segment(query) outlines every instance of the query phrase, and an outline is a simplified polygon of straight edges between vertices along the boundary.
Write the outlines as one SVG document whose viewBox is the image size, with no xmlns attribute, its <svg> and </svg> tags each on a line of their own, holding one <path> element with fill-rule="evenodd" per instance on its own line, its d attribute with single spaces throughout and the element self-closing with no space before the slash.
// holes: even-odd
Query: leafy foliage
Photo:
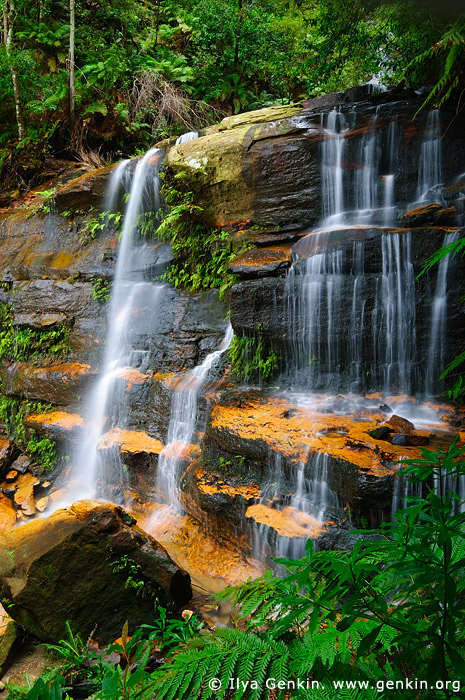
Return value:
<svg viewBox="0 0 465 700">
<path fill-rule="evenodd" d="M 70 331 L 70 327 L 62 323 L 45 330 L 40 329 L 24 328 L 13 326 L 12 308 L 8 305 L 0 302 L 0 361 L 19 362 L 53 356 L 58 357 L 64 357 L 70 351 L 68 342 Z"/>
<path fill-rule="evenodd" d="M 163 240 L 169 240 L 175 260 L 165 277 L 177 288 L 184 288 L 194 292 L 198 292 L 213 288 L 220 288 L 221 298 L 230 285 L 234 283 L 235 277 L 226 271 L 227 265 L 238 253 L 244 251 L 245 247 L 234 249 L 230 233 L 220 230 L 208 228 L 200 221 L 201 207 L 193 203 L 194 197 L 193 192 L 184 192 L 168 184 L 166 178 L 162 189 L 165 201 L 169 208 L 156 232 L 156 236 Z"/>
<path fill-rule="evenodd" d="M 458 87 L 465 73 L 465 14 L 461 14 L 453 24 L 448 27 L 439 40 L 419 55 L 414 58 L 406 70 L 414 70 L 423 67 L 428 64 L 435 64 L 439 73 L 439 77 L 433 88 L 428 94 L 420 109 L 430 105 L 439 108 L 450 96 L 454 88 Z"/>
<path fill-rule="evenodd" d="M 200 128 L 227 114 L 292 101 L 365 82 L 375 75 L 388 82 L 397 82 L 413 58 L 431 50 L 448 83 L 455 85 L 460 72 L 463 26 L 457 21 L 447 34 L 442 20 L 408 2 L 365 0 L 212 0 L 157 0 L 153 2 L 121 0 L 93 4 L 77 0 L 74 63 L 74 120 L 69 112 L 69 4 L 42 0 L 38 5 L 16 0 L 11 25 L 10 46 L 0 45 L 0 115 L 5 129 L 0 137 L 0 176 L 14 189 L 38 178 L 46 157 L 56 153 L 103 165 L 118 152 L 131 153 L 146 148 L 161 138 Z M 408 77 L 414 83 L 424 78 L 421 60 Z"/>
<path fill-rule="evenodd" d="M 270 380 L 279 368 L 279 359 L 277 353 L 269 347 L 262 337 L 248 337 L 234 336 L 228 352 L 231 359 L 233 370 L 236 376 L 247 381 L 251 379 L 257 379 L 260 381 Z"/>
<path fill-rule="evenodd" d="M 92 290 L 92 295 L 94 300 L 103 303 L 108 302 L 111 296 L 110 282 L 101 278 L 98 278 L 91 280 Z"/>
</svg>

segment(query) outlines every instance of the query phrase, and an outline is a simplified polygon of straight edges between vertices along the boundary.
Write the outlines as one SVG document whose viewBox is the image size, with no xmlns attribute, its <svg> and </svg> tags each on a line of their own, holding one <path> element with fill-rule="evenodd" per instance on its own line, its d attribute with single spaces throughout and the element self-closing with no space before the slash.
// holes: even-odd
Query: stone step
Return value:
<svg viewBox="0 0 465 700">
<path fill-rule="evenodd" d="M 119 449 L 122 460 L 129 466 L 150 466 L 158 461 L 158 457 L 163 448 L 163 444 L 158 440 L 149 436 L 146 432 L 133 430 L 124 430 L 116 427 L 103 435 L 98 445 L 98 449 L 104 460 L 105 458 L 105 452 L 115 448 Z"/>
<path fill-rule="evenodd" d="M 82 430 L 87 426 L 83 417 L 76 413 L 58 410 L 46 413 L 32 414 L 24 418 L 24 425 L 51 439 L 56 440 L 75 439 L 82 434 Z"/>
</svg>

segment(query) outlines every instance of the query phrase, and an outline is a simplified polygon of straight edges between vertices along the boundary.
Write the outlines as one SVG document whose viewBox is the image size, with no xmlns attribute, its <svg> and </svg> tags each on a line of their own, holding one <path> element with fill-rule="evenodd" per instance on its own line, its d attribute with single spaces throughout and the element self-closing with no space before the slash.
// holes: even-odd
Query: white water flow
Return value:
<svg viewBox="0 0 465 700">
<path fill-rule="evenodd" d="M 284 557 L 299 558 L 304 555 L 306 540 L 310 537 L 316 539 L 320 533 L 320 529 L 329 513 L 334 514 L 340 507 L 337 495 L 329 488 L 328 481 L 329 456 L 325 453 L 318 453 L 311 455 L 309 460 L 300 461 L 298 465 L 289 469 L 284 467 L 282 455 L 278 453 L 270 453 L 269 482 L 263 487 L 260 504 L 279 512 L 280 516 L 276 521 L 276 526 L 263 523 L 255 523 L 253 530 L 253 546 L 255 559 L 266 561 L 268 557 L 277 554 Z M 283 498 L 282 494 L 291 492 L 291 497 Z"/>
<path fill-rule="evenodd" d="M 97 489 L 98 465 L 98 444 L 106 426 L 108 415 L 112 408 L 111 401 L 115 380 L 121 373 L 122 369 L 130 364 L 130 345 L 131 321 L 135 302 L 141 293 L 146 299 L 146 285 L 139 279 L 134 279 L 134 250 L 136 246 L 136 234 L 139 215 L 144 211 L 144 199 L 148 199 L 155 210 L 160 206 L 158 173 L 162 162 L 163 152 L 157 149 L 151 149 L 137 164 L 133 176 L 130 194 L 124 217 L 108 315 L 108 331 L 102 368 L 101 376 L 89 400 L 84 416 L 88 426 L 76 460 L 76 480 L 73 489 L 73 498 L 95 497 Z M 109 196 L 115 196 L 122 185 L 122 179 L 127 171 L 127 163 L 123 163 L 115 169 L 109 189 Z M 153 303 L 155 304 L 163 285 L 155 285 Z M 122 407 L 118 405 L 117 410 L 121 413 Z"/>
<path fill-rule="evenodd" d="M 187 132 L 181 135 L 176 139 L 175 144 L 176 145 L 182 144 L 198 138 L 199 134 L 196 130 L 191 132 Z"/>
<path fill-rule="evenodd" d="M 438 379 L 444 368 L 445 349 L 446 341 L 447 309 L 448 286 L 447 282 L 451 256 L 448 255 L 442 259 L 438 265 L 436 287 L 432 303 L 430 329 L 430 342 L 428 350 L 426 377 L 426 392 L 427 396 L 433 396 L 440 388 L 438 383 Z M 443 243 L 444 246 L 457 240 L 460 235 L 458 231 L 446 233 Z"/>
<path fill-rule="evenodd" d="M 309 257 L 301 267 L 294 266 L 288 274 L 286 284 L 287 308 L 293 339 L 290 377 L 297 390 L 306 387 L 313 390 L 342 390 L 354 392 L 382 389 L 388 391 L 411 392 L 417 385 L 415 359 L 416 336 L 415 281 L 411 253 L 411 233 L 382 233 L 370 245 L 377 248 L 382 271 L 376 275 L 367 275 L 364 266 L 367 241 L 355 241 L 350 245 L 343 243 L 319 247 L 321 251 Z"/>
<path fill-rule="evenodd" d="M 325 130 L 326 138 L 323 142 L 322 149 L 323 215 L 329 225 L 336 225 L 341 223 L 344 210 L 344 181 L 343 158 L 345 143 L 344 135 L 348 129 L 345 117 L 342 113 L 335 109 L 327 115 L 327 122 Z"/>
<path fill-rule="evenodd" d="M 160 490 L 169 500 L 169 504 L 175 508 L 179 507 L 179 467 L 181 463 L 187 456 L 187 451 L 193 443 L 195 430 L 197 426 L 198 402 L 200 393 L 207 383 L 209 374 L 223 353 L 229 348 L 233 335 L 232 325 L 228 324 L 225 336 L 218 350 L 207 355 L 203 362 L 188 373 L 184 375 L 175 389 L 172 400 L 166 447 L 160 453 L 158 471 L 158 483 Z"/>
<path fill-rule="evenodd" d="M 439 110 L 432 110 L 428 115 L 424 136 L 421 149 L 418 177 L 417 199 L 424 202 L 440 202 L 441 199 L 436 189 L 441 183 L 442 177 L 442 159 L 441 136 L 440 114 Z"/>
</svg>

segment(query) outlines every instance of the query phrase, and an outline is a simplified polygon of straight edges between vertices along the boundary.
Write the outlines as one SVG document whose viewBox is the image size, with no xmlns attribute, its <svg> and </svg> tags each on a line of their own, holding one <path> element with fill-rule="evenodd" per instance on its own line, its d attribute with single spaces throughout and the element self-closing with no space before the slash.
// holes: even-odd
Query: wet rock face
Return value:
<svg viewBox="0 0 465 700">
<path fill-rule="evenodd" d="M 280 354 L 282 367 L 288 372 L 298 366 L 300 387 L 307 381 L 305 363 L 302 359 L 306 351 L 310 332 L 307 321 L 314 309 L 309 307 L 306 300 L 309 286 L 305 287 L 307 266 L 317 256 L 326 256 L 329 262 L 338 254 L 340 271 L 332 277 L 332 285 L 322 282 L 318 300 L 318 315 L 316 332 L 325 338 L 331 327 L 332 351 L 338 350 L 340 363 L 335 390 L 345 390 L 344 371 L 349 376 L 354 360 L 354 309 L 359 307 L 358 318 L 363 312 L 363 324 L 359 324 L 361 336 L 356 338 L 360 354 L 357 360 L 371 383 L 368 388 L 382 387 L 382 377 L 385 370 L 385 352 L 381 346 L 377 355 L 373 351 L 376 337 L 380 336 L 383 326 L 383 278 L 387 263 L 382 250 L 389 235 L 402 251 L 409 249 L 412 267 L 412 283 L 414 287 L 415 342 L 412 348 L 412 391 L 424 391 L 426 362 L 431 343 L 432 301 L 436 290 L 437 266 L 417 279 L 427 257 L 442 246 L 446 234 L 455 231 L 462 236 L 460 229 L 425 228 L 382 230 L 377 228 L 332 230 L 309 234 L 292 246 L 291 254 L 295 261 L 291 276 L 244 280 L 233 286 L 231 294 L 231 323 L 237 336 L 262 337 Z M 465 321 L 464 309 L 458 295 L 451 291 L 447 300 L 447 341 L 442 361 L 444 366 L 464 350 L 463 326 Z M 450 290 L 459 289 L 465 270 L 465 260 L 456 258 L 449 264 L 448 285 Z M 312 358 L 320 367 L 320 381 L 330 381 L 326 343 L 321 341 L 320 356 Z M 316 377 L 311 376 L 312 389 L 327 388 L 328 384 L 318 386 Z M 363 262 L 362 275 L 358 274 L 356 255 Z M 404 304 L 412 302 L 410 298 L 402 300 Z M 328 290 L 337 295 L 330 299 Z"/>
<path fill-rule="evenodd" d="M 0 589 L 2 598 L 12 603 L 12 617 L 28 631 L 44 641 L 57 642 L 64 637 L 67 619 L 75 631 L 87 638 L 96 624 L 96 638 L 104 644 L 120 636 L 123 623 L 128 619 L 131 628 L 147 620 L 147 616 L 153 616 L 154 600 L 174 611 L 187 602 L 191 598 L 190 577 L 175 566 L 162 546 L 135 525 L 135 520 L 119 507 L 82 501 L 65 511 L 59 511 L 50 517 L 33 521 L 23 527 L 0 535 Z M 129 566 L 135 567 L 139 574 L 129 573 Z M 133 584 L 127 584 L 131 574 Z"/>
</svg>

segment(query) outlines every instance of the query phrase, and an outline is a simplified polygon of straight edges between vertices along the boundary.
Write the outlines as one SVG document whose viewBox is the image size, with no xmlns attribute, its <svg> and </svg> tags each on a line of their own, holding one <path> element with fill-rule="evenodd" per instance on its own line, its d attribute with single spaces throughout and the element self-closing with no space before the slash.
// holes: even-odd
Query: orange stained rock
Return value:
<svg viewBox="0 0 465 700">
<path fill-rule="evenodd" d="M 262 504 L 256 504 L 249 507 L 245 513 L 245 517 L 254 520 L 256 523 L 265 525 L 275 530 L 279 536 L 289 538 L 318 537 L 324 530 L 324 526 L 315 518 L 308 514 L 303 513 L 292 507 L 288 506 L 281 510 L 274 509 Z"/>
<path fill-rule="evenodd" d="M 118 372 L 117 376 L 126 379 L 127 383 L 126 391 L 129 391 L 133 385 L 143 384 L 151 379 L 151 377 L 147 375 L 142 373 L 135 369 L 127 368 L 129 369 L 123 369 Z"/>
<path fill-rule="evenodd" d="M 81 363 L 61 363 L 56 365 L 52 365 L 47 367 L 29 367 L 24 364 L 24 374 L 31 376 L 39 376 L 43 375 L 45 378 L 51 374 L 56 373 L 63 375 L 61 379 L 64 383 L 71 377 L 82 375 L 87 375 L 93 373 L 93 371 L 90 365 Z"/>
<path fill-rule="evenodd" d="M 67 267 L 75 258 L 77 254 L 70 254 L 65 251 L 61 251 L 53 260 L 51 263 L 51 267 L 58 269 L 63 269 Z"/>
<path fill-rule="evenodd" d="M 169 457 L 175 457 L 176 459 L 183 460 L 191 459 L 200 455 L 200 446 L 193 444 L 188 444 L 180 442 L 168 444 L 164 449 L 164 454 Z"/>
<path fill-rule="evenodd" d="M 4 495 L 0 493 L 0 531 L 7 530 L 15 526 L 17 518 L 16 517 L 16 511 L 14 507 L 11 500 Z"/>
<path fill-rule="evenodd" d="M 204 470 L 199 468 L 195 472 L 195 476 L 197 480 L 197 486 L 199 491 L 206 494 L 224 493 L 232 497 L 238 496 L 247 500 L 260 497 L 261 491 L 258 485 L 252 483 L 247 485 L 234 486 L 223 481 L 218 475 L 208 474 Z"/>
<path fill-rule="evenodd" d="M 213 430 L 230 433 L 240 439 L 255 440 L 263 440 L 271 450 L 280 452 L 296 463 L 307 460 L 309 452 L 326 453 L 354 465 L 377 476 L 382 476 L 392 472 L 392 467 L 388 464 L 403 458 L 413 458 L 420 455 L 420 449 L 413 447 L 401 447 L 371 437 L 368 432 L 379 425 L 381 416 L 376 414 L 363 416 L 362 411 L 355 417 L 342 415 L 326 414 L 296 406 L 281 398 L 271 398 L 265 401 L 249 396 L 237 406 L 215 406 L 211 413 L 211 423 Z"/>
<path fill-rule="evenodd" d="M 162 443 L 158 440 L 149 436 L 148 434 L 142 431 L 126 430 L 122 430 L 118 428 L 114 428 L 104 435 L 99 442 L 99 449 L 107 449 L 116 446 L 120 447 L 121 451 L 134 454 L 139 453 L 159 454 L 163 449 Z"/>
<path fill-rule="evenodd" d="M 255 578 L 264 572 L 257 563 L 246 560 L 242 550 L 222 541 L 221 533 L 212 536 L 205 534 L 202 525 L 195 519 L 187 515 L 183 515 L 163 504 L 152 504 L 151 512 L 142 519 L 136 514 L 139 525 L 145 529 L 163 545 L 176 563 L 190 573 L 194 585 L 200 585 L 205 591 L 219 591 L 227 585 L 237 585 L 246 581 L 251 577 Z"/>
<path fill-rule="evenodd" d="M 38 414 L 31 414 L 25 419 L 25 423 L 30 427 L 37 427 L 38 430 L 42 426 L 55 427 L 64 430 L 71 430 L 84 424 L 84 420 L 80 415 L 70 413 L 63 411 L 55 411 L 50 413 Z"/>
</svg>

